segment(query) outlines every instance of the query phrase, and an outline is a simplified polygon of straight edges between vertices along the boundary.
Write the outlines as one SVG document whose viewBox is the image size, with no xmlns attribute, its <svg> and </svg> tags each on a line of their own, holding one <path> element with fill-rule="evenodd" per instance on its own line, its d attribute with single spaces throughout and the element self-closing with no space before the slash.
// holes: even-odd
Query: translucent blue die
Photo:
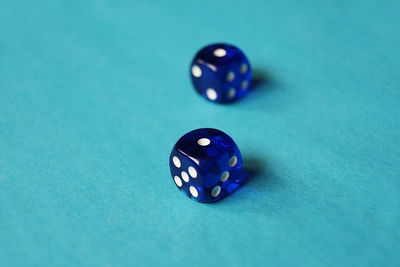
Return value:
<svg viewBox="0 0 400 267">
<path fill-rule="evenodd" d="M 192 82 L 196 91 L 210 101 L 221 103 L 227 103 L 236 101 L 246 95 L 249 91 L 252 76 L 250 64 L 243 52 L 233 45 L 225 44 L 220 43 L 209 45 L 201 49 L 195 56 L 191 64 L 191 76 Z"/>
<path fill-rule="evenodd" d="M 215 202 L 227 196 L 232 193 L 241 185 L 244 180 L 244 175 L 242 169 L 242 158 L 239 150 L 232 138 L 220 130 L 208 128 L 203 128 L 191 131 L 180 138 L 172 149 L 169 161 L 172 178 L 177 187 L 189 197 L 196 201 L 203 202 Z"/>
</svg>

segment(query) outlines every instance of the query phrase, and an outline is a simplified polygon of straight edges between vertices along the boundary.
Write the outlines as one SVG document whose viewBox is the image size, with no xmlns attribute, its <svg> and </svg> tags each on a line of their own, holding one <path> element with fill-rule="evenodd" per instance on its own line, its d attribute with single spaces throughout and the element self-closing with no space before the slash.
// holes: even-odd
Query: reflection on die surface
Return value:
<svg viewBox="0 0 400 267">
<path fill-rule="evenodd" d="M 233 193 L 242 183 L 244 179 L 242 168 L 242 158 L 239 150 L 232 138 L 220 130 L 208 128 L 200 128 L 187 133 L 178 140 L 171 152 L 169 161 L 171 174 L 174 182 L 179 189 L 192 199 L 201 202 L 215 202 Z"/>
<path fill-rule="evenodd" d="M 191 77 L 193 85 L 197 92 L 208 100 L 219 103 L 228 103 L 236 101 L 245 96 L 249 91 L 252 74 L 250 64 L 245 55 L 240 49 L 232 45 L 220 43 L 206 46 L 197 53 L 192 61 L 190 69 Z"/>
</svg>

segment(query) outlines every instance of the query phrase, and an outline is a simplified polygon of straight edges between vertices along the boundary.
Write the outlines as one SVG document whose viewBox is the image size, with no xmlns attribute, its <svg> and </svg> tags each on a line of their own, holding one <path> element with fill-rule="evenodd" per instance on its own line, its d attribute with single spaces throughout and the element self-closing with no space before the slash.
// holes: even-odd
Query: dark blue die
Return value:
<svg viewBox="0 0 400 267">
<path fill-rule="evenodd" d="M 223 103 L 227 103 L 235 101 L 246 95 L 249 91 L 252 76 L 250 64 L 243 52 L 235 46 L 221 43 L 222 44 L 212 44 L 201 49 L 194 58 L 191 65 L 191 76 L 192 82 L 197 92 L 202 95 L 207 99 L 214 102 Z"/>
<path fill-rule="evenodd" d="M 244 175 L 242 169 L 242 158 L 239 150 L 233 139 L 220 130 L 208 128 L 204 128 L 191 131 L 180 138 L 172 149 L 169 160 L 171 175 L 177 187 L 189 197 L 200 202 L 215 202 L 227 196 L 236 190 L 240 186 L 244 179 Z"/>
</svg>

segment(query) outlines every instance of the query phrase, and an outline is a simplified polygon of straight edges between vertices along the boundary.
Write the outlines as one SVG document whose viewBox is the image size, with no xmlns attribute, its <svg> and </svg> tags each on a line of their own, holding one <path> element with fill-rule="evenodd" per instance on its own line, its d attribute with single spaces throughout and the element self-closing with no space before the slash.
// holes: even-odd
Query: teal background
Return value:
<svg viewBox="0 0 400 267">
<path fill-rule="evenodd" d="M 341 266 L 400 266 L 400 1 L 319 1 L 315 0 L 295 1 L 281 0 L 261 1 L 21 1 L 0 1 L 0 266 Z M 245 164 L 253 173 L 251 181 L 227 199 L 212 205 L 199 204 L 187 198 L 176 189 L 169 172 L 168 156 L 176 140 L 186 132 L 199 127 L 215 127 L 231 135 L 241 149 Z M 192 88 L 189 77 L 189 64 L 195 52 L 206 44 L 219 41 L 233 43 L 244 50 L 261 82 L 251 95 L 234 105 L 214 105 L 199 97 Z"/>
</svg>

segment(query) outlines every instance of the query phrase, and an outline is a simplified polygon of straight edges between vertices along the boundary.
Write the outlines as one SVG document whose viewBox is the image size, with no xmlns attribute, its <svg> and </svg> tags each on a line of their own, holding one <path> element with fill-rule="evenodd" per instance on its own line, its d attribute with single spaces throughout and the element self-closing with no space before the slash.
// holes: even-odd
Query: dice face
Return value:
<svg viewBox="0 0 400 267">
<path fill-rule="evenodd" d="M 215 202 L 227 196 L 232 193 L 240 186 L 244 179 L 242 168 L 242 160 L 240 152 L 234 141 L 226 134 L 220 130 L 208 128 L 202 128 L 190 132 L 181 137 L 174 146 L 171 152 L 169 161 L 172 178 L 177 187 L 189 197 L 200 202 Z"/>
<path fill-rule="evenodd" d="M 221 103 L 227 103 L 236 101 L 246 95 L 249 91 L 252 76 L 249 62 L 243 52 L 235 46 L 227 44 L 212 44 L 201 49 L 194 58 L 191 64 L 190 71 L 192 82 L 196 91 L 207 99 L 214 102 Z"/>
</svg>

